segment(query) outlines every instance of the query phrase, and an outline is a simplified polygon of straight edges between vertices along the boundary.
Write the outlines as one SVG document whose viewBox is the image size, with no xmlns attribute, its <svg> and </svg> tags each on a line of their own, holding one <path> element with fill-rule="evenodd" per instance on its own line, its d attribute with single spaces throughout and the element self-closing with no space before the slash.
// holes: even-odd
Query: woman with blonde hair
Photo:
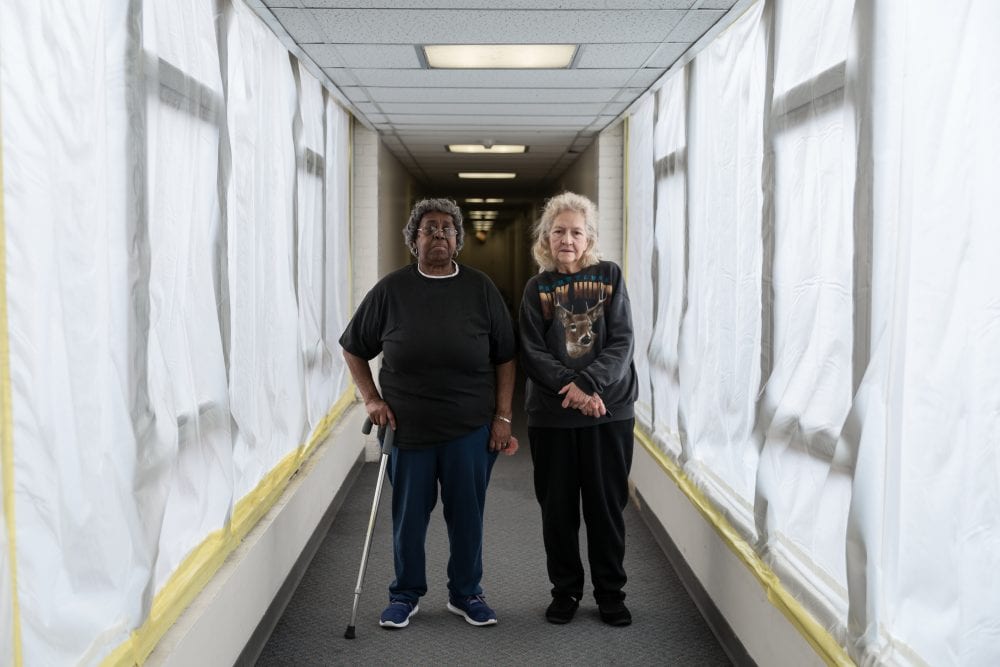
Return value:
<svg viewBox="0 0 1000 667">
<path fill-rule="evenodd" d="M 584 574 L 579 545 L 580 509 L 582 500 L 592 584 L 601 619 L 609 625 L 622 626 L 632 623 L 623 590 L 627 577 L 624 569 L 625 529 L 623 513 L 628 497 L 628 479 L 633 453 L 634 402 L 639 391 L 633 362 L 633 332 L 629 300 L 620 266 L 599 259 L 596 206 L 586 197 L 568 191 L 549 200 L 536 227 L 533 253 L 541 271 L 527 282 L 520 309 L 521 362 L 527 376 L 526 407 L 536 497 L 542 510 L 543 534 L 552 599 L 545 613 L 547 621 L 561 625 L 571 621 L 583 596 Z"/>
</svg>

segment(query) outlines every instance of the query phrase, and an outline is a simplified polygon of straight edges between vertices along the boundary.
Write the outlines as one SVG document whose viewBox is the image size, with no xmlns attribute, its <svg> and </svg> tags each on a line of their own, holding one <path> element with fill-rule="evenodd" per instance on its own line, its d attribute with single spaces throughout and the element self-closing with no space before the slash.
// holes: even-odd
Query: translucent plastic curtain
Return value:
<svg viewBox="0 0 1000 667">
<path fill-rule="evenodd" d="M 323 332 L 328 348 L 334 351 L 329 380 L 334 395 L 339 396 L 346 391 L 350 381 L 342 354 L 336 352 L 339 348 L 338 340 L 347 323 L 350 312 L 351 267 L 349 233 L 350 199 L 348 191 L 351 153 L 350 116 L 328 96 L 325 101 L 326 109 L 326 179 L 325 183 L 326 203 L 325 231 L 326 251 L 325 279 L 326 287 Z"/>
<path fill-rule="evenodd" d="M 146 453 L 157 452 L 161 465 L 143 481 L 147 488 L 140 492 L 165 495 L 164 516 L 144 513 L 144 525 L 158 548 L 154 590 L 159 590 L 190 551 L 210 533 L 223 527 L 231 511 L 233 469 L 227 377 L 219 315 L 220 305 L 216 275 L 222 240 L 218 183 L 220 131 L 224 109 L 214 14 L 210 6 L 198 0 L 149 3 L 145 9 L 143 37 L 147 82 L 146 141 L 148 217 L 150 330 L 147 355 L 149 403 L 157 426 L 149 431 L 141 445 Z"/>
<path fill-rule="evenodd" d="M 687 472 L 731 513 L 738 524 L 748 529 L 758 451 L 750 445 L 755 415 L 755 402 L 760 380 L 761 308 L 761 236 L 764 93 L 767 39 L 762 17 L 763 3 L 756 3 L 691 62 L 688 169 L 688 250 L 687 305 L 680 334 L 680 381 L 679 422 Z"/>
<path fill-rule="evenodd" d="M 850 621 L 854 656 L 863 664 L 987 665 L 1000 663 L 1000 453 L 1000 273 L 996 250 L 1000 245 L 1000 188 L 1000 129 L 995 114 L 1000 105 L 1000 45 L 994 36 L 1000 23 L 1000 4 L 974 1 L 947 3 L 858 0 L 856 98 L 872 102 L 869 116 L 859 104 L 859 136 L 871 135 L 871 205 L 875 222 L 871 360 L 856 399 L 847 438 L 857 453 L 849 527 Z"/>
<path fill-rule="evenodd" d="M 846 612 L 847 590 L 844 547 L 851 469 L 834 465 L 834 453 L 852 398 L 854 222 L 852 204 L 854 185 L 854 140 L 845 131 L 844 75 L 853 0 L 774 3 L 774 80 L 770 127 L 773 162 L 771 234 L 765 234 L 765 280 L 772 285 L 770 371 L 762 393 L 756 427 L 763 441 L 757 475 L 755 504 L 758 538 L 774 570 L 793 569 L 786 583 L 829 628 L 841 627 Z"/>
<path fill-rule="evenodd" d="M 292 127 L 295 108 L 295 87 L 287 53 L 273 34 L 244 6 L 236 3 L 228 36 L 228 98 L 227 117 L 231 150 L 231 168 L 227 196 L 228 277 L 230 288 L 230 398 L 234 425 L 235 499 L 243 498 L 286 455 L 307 437 L 295 283 L 293 218 L 295 155 Z"/>
<path fill-rule="evenodd" d="M 296 136 L 297 171 L 296 188 L 297 254 L 297 287 L 300 343 L 304 370 L 307 417 L 311 428 L 315 428 L 326 414 L 336 398 L 331 381 L 333 354 L 324 337 L 323 325 L 324 321 L 325 291 L 329 285 L 325 268 L 326 262 L 336 260 L 326 255 L 324 191 L 326 156 L 324 137 L 324 101 L 320 84 L 300 63 L 296 63 L 299 99 L 299 118 Z"/>
<path fill-rule="evenodd" d="M 634 361 L 639 381 L 639 395 L 635 408 L 637 422 L 650 426 L 652 421 L 652 403 L 648 355 L 649 342 L 653 324 L 655 297 L 649 279 L 649 270 L 652 262 L 654 201 L 655 185 L 653 177 L 653 130 L 655 103 L 652 98 L 647 98 L 628 120 L 628 150 L 629 160 L 627 212 L 628 217 L 627 260 L 625 268 L 626 282 L 632 307 L 633 325 L 635 334 Z"/>
<path fill-rule="evenodd" d="M 138 448 L 133 419 L 148 416 L 141 393 L 145 369 L 133 367 L 132 355 L 148 324 L 131 295 L 145 278 L 135 224 L 136 186 L 144 178 L 136 153 L 142 131 L 132 123 L 143 101 L 142 92 L 127 87 L 126 67 L 134 60 L 135 33 L 129 31 L 129 2 L 97 0 L 64 6 L 51 3 L 4 3 L 0 11 L 0 97 L 2 101 L 6 280 L 12 416 L 13 490 L 15 515 L 17 590 L 0 589 L 2 599 L 18 596 L 24 665 L 59 665 L 96 662 L 109 642 L 122 642 L 141 619 L 150 586 L 154 552 L 140 518 L 144 507 L 161 505 L 163 499 L 135 494 L 151 464 Z"/>
<path fill-rule="evenodd" d="M 676 456 L 681 454 L 678 418 L 679 378 L 678 342 L 685 285 L 687 185 L 686 122 L 687 99 L 686 88 L 686 70 L 681 70 L 669 79 L 658 92 L 654 147 L 656 166 L 656 212 L 654 236 L 656 313 L 649 354 L 651 379 L 653 384 L 653 433 L 655 440 Z"/>
</svg>

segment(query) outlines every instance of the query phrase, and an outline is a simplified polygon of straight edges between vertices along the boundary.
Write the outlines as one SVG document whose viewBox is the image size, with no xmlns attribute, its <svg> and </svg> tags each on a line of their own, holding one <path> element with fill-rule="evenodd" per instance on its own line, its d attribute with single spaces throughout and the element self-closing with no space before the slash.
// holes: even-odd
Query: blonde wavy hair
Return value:
<svg viewBox="0 0 1000 667">
<path fill-rule="evenodd" d="M 596 205 L 587 197 L 571 192 L 565 192 L 547 200 L 542 215 L 533 232 L 535 241 L 532 247 L 532 255 L 540 268 L 540 272 L 556 270 L 556 263 L 550 251 L 549 234 L 555 218 L 562 213 L 568 211 L 578 212 L 583 215 L 588 242 L 588 246 L 581 258 L 581 269 L 597 264 L 602 259 L 597 247 L 598 235 L 597 225 L 598 215 Z"/>
</svg>

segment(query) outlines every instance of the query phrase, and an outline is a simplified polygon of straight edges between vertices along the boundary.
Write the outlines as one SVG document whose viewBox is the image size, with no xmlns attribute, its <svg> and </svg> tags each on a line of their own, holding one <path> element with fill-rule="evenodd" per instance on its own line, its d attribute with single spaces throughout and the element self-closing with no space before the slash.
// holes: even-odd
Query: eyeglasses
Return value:
<svg viewBox="0 0 1000 667">
<path fill-rule="evenodd" d="M 458 230 L 453 227 L 446 227 L 442 228 L 434 227 L 423 227 L 418 229 L 423 235 L 431 237 L 440 233 L 449 238 L 457 236 Z"/>
</svg>

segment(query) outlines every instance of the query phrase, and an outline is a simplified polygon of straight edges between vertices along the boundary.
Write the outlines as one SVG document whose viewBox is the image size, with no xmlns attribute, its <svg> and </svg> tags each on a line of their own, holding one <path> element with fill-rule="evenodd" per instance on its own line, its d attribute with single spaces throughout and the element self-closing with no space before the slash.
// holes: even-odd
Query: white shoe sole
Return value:
<svg viewBox="0 0 1000 667">
<path fill-rule="evenodd" d="M 453 613 L 461 616 L 470 624 L 478 627 L 497 624 L 497 618 L 492 618 L 485 621 L 476 621 L 470 617 L 462 610 L 448 602 L 447 605 L 447 609 Z"/>
<path fill-rule="evenodd" d="M 394 628 L 403 628 L 407 627 L 409 623 L 409 619 L 417 613 L 419 609 L 419 605 L 416 605 L 404 621 L 400 623 L 396 623 L 391 621 L 384 621 L 380 619 L 379 624 L 381 627 Z"/>
</svg>

